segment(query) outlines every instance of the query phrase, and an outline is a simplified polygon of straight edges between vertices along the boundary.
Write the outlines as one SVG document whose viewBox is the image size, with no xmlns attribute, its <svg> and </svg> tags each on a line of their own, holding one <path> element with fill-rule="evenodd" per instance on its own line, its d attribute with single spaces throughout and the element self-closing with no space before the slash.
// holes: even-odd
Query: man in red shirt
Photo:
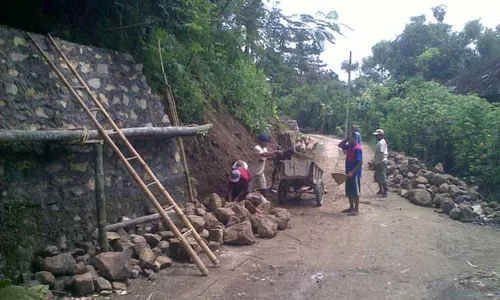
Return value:
<svg viewBox="0 0 500 300">
<path fill-rule="evenodd" d="M 249 171 L 244 168 L 239 167 L 233 170 L 229 179 L 229 187 L 228 200 L 229 202 L 234 201 L 239 201 L 243 200 L 248 193 L 248 189 L 251 179 L 251 175 Z"/>
</svg>

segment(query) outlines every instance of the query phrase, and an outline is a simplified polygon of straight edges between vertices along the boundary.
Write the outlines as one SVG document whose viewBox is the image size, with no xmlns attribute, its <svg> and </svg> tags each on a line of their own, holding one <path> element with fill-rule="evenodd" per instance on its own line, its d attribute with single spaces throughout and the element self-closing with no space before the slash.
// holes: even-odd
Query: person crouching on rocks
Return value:
<svg viewBox="0 0 500 300">
<path fill-rule="evenodd" d="M 251 175 L 249 171 L 245 168 L 242 163 L 240 167 L 235 164 L 231 173 L 229 180 L 229 190 L 227 198 L 229 202 L 235 201 L 239 201 L 244 200 L 249 192 L 249 186 L 251 179 Z"/>
<path fill-rule="evenodd" d="M 267 189 L 267 184 L 265 174 L 265 170 L 266 162 L 267 158 L 272 157 L 283 152 L 279 150 L 267 151 L 267 146 L 270 140 L 269 135 L 265 133 L 261 133 L 258 137 L 258 144 L 254 147 L 252 155 L 252 160 L 250 164 L 250 171 L 253 177 L 251 183 L 250 191 L 256 190 L 265 196 Z"/>
<path fill-rule="evenodd" d="M 340 142 L 338 146 L 346 152 L 346 157 L 345 170 L 348 178 L 345 184 L 345 188 L 346 194 L 349 200 L 349 208 L 343 211 L 355 215 L 357 215 L 359 211 L 360 187 L 360 182 L 362 170 L 362 147 L 356 141 L 356 132 L 351 132 L 346 139 Z"/>
</svg>

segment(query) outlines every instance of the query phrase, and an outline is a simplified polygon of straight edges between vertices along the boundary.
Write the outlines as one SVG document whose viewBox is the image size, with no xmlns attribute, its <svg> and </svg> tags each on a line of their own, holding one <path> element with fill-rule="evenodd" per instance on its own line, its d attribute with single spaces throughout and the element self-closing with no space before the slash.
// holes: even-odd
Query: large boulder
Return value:
<svg viewBox="0 0 500 300">
<path fill-rule="evenodd" d="M 155 263 L 157 255 L 156 255 L 152 249 L 148 248 L 143 248 L 139 256 L 140 266 L 145 269 L 159 270 L 159 266 Z"/>
<path fill-rule="evenodd" d="M 191 215 L 187 216 L 188 219 L 198 233 L 201 233 L 204 229 L 205 225 L 205 221 L 203 217 L 196 215 Z"/>
<path fill-rule="evenodd" d="M 248 200 L 244 200 L 243 203 L 243 204 L 248 211 L 252 214 L 258 213 L 257 212 L 257 210 L 255 206 Z"/>
<path fill-rule="evenodd" d="M 276 236 L 278 229 L 277 223 L 271 218 L 265 215 L 261 215 L 257 217 L 257 229 L 258 233 L 261 238 L 272 238 Z"/>
<path fill-rule="evenodd" d="M 421 168 L 419 164 L 413 163 L 414 164 L 410 164 L 408 170 L 409 168 L 409 171 L 415 174 L 421 170 Z"/>
<path fill-rule="evenodd" d="M 466 195 L 467 193 L 467 192 L 461 189 L 457 186 L 452 184 L 451 186 L 450 184 L 450 193 L 453 198 L 455 198 L 461 195 Z"/>
<path fill-rule="evenodd" d="M 203 216 L 205 223 L 205 228 L 209 230 L 218 227 L 222 225 L 222 224 L 213 213 L 209 212 Z"/>
<path fill-rule="evenodd" d="M 90 260 L 91 265 L 95 267 L 101 276 L 111 281 L 116 280 L 124 280 L 130 277 L 132 269 L 132 266 L 130 260 L 132 255 L 132 251 L 128 250 L 123 252 L 104 252 L 94 257 Z"/>
<path fill-rule="evenodd" d="M 235 212 L 235 216 L 242 220 L 248 219 L 251 214 L 244 206 L 240 205 L 235 205 L 231 207 L 233 208 L 231 209 Z"/>
<path fill-rule="evenodd" d="M 248 200 L 256 207 L 263 203 L 269 202 L 267 200 L 261 193 L 257 192 L 252 192 L 254 193 L 250 193 L 246 196 L 246 200 Z"/>
<path fill-rule="evenodd" d="M 220 197 L 215 193 L 213 193 L 207 200 L 205 205 L 209 211 L 215 212 L 224 205 Z"/>
<path fill-rule="evenodd" d="M 112 290 L 112 286 L 110 282 L 104 278 L 99 276 L 96 278 L 94 278 L 94 285 L 96 292 L 106 291 L 108 290 Z"/>
<path fill-rule="evenodd" d="M 172 266 L 173 262 L 172 261 L 169 257 L 161 255 L 156 258 L 156 264 L 159 265 L 160 269 L 163 269 Z"/>
<path fill-rule="evenodd" d="M 408 199 L 409 199 L 411 203 L 421 206 L 426 206 L 428 207 L 432 206 L 432 197 L 430 193 L 426 190 L 422 189 L 414 189 L 416 190 L 411 190 L 408 194 Z"/>
<path fill-rule="evenodd" d="M 131 234 L 130 237 L 130 241 L 134 244 L 142 243 L 146 243 L 147 242 L 145 238 L 146 237 L 144 237 L 140 235 L 135 234 Z"/>
<path fill-rule="evenodd" d="M 441 174 L 437 174 L 435 173 L 431 181 L 431 184 L 438 187 L 442 185 L 443 183 L 447 183 L 447 180 L 445 176 Z"/>
<path fill-rule="evenodd" d="M 445 198 L 441 203 L 441 208 L 444 214 L 449 214 L 451 210 L 455 208 L 456 206 L 452 199 L 450 198 Z"/>
<path fill-rule="evenodd" d="M 52 273 L 46 271 L 42 271 L 35 273 L 34 278 L 43 285 L 47 285 L 51 287 L 55 285 L 56 279 Z"/>
<path fill-rule="evenodd" d="M 75 295 L 78 296 L 82 296 L 90 294 L 94 292 L 95 291 L 94 280 L 93 276 L 89 272 L 77 275 L 76 274 L 73 278 L 73 286 L 75 291 Z"/>
<path fill-rule="evenodd" d="M 76 274 L 76 269 L 77 265 L 76 261 L 71 254 L 67 253 L 63 253 L 50 257 L 43 258 L 42 269 L 51 273 L 56 276 L 72 275 Z"/>
<path fill-rule="evenodd" d="M 215 228 L 209 230 L 209 234 L 208 241 L 212 241 L 221 244 L 224 242 L 224 230 L 221 228 Z"/>
<path fill-rule="evenodd" d="M 151 249 L 152 248 L 156 247 L 162 239 L 162 236 L 158 234 L 148 233 L 144 234 L 145 241 L 150 245 Z"/>
<path fill-rule="evenodd" d="M 255 238 L 252 229 L 252 224 L 248 220 L 232 226 L 225 229 L 224 234 L 224 243 L 231 245 L 250 245 L 255 243 Z"/>
<path fill-rule="evenodd" d="M 216 210 L 215 214 L 217 217 L 217 219 L 225 224 L 228 222 L 231 217 L 236 215 L 234 211 L 231 208 L 227 207 L 221 207 Z"/>
<path fill-rule="evenodd" d="M 450 187 L 448 183 L 444 183 L 439 186 L 438 191 L 440 193 L 448 193 L 450 191 Z"/>
<path fill-rule="evenodd" d="M 286 229 L 291 218 L 291 214 L 286 209 L 282 208 L 274 208 L 269 212 L 273 215 L 278 219 L 277 226 L 278 224 L 278 230 L 282 230 Z"/>
<path fill-rule="evenodd" d="M 460 220 L 462 222 L 472 222 L 476 219 L 476 215 L 470 205 L 466 205 L 462 204 L 460 206 L 459 204 L 460 211 L 461 209 Z"/>
<path fill-rule="evenodd" d="M 272 208 L 272 204 L 269 202 L 265 202 L 260 204 L 257 206 L 257 211 L 261 214 L 269 214 Z"/>
<path fill-rule="evenodd" d="M 446 193 L 442 194 L 438 194 L 434 196 L 432 203 L 433 201 L 434 206 L 440 208 L 443 202 L 443 201 L 447 200 L 451 200 L 453 201 L 450 194 Z"/>
<path fill-rule="evenodd" d="M 461 209 L 458 207 L 456 207 L 452 209 L 449 213 L 450 218 L 454 220 L 460 220 L 461 214 Z"/>
<path fill-rule="evenodd" d="M 427 178 L 426 178 L 423 176 L 418 176 L 412 179 L 412 185 L 414 188 L 419 186 L 422 185 L 425 187 L 425 186 L 428 182 Z"/>
</svg>

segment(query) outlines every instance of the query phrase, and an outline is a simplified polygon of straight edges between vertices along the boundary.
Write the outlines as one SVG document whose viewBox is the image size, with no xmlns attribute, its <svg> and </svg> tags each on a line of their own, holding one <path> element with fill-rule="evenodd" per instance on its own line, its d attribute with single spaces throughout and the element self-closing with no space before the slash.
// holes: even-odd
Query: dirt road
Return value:
<svg viewBox="0 0 500 300">
<path fill-rule="evenodd" d="M 322 152 L 320 164 L 325 170 L 328 195 L 322 208 L 314 207 L 312 201 L 291 202 L 287 207 L 293 215 L 290 228 L 279 233 L 276 238 L 269 240 L 259 240 L 254 246 L 240 247 L 225 247 L 217 253 L 221 261 L 221 268 L 211 269 L 209 277 L 200 277 L 194 266 L 176 266 L 161 274 L 155 282 L 135 280 L 127 296 L 114 296 L 118 299 L 138 299 L 151 300 L 182 299 L 242 300 L 311 299 L 339 300 L 348 299 L 500 299 L 498 282 L 492 272 L 500 269 L 500 232 L 496 229 L 457 222 L 434 212 L 429 208 L 414 206 L 404 199 L 394 195 L 382 200 L 375 198 L 376 184 L 372 182 L 373 174 L 364 166 L 362 184 L 362 203 L 359 216 L 348 216 L 340 212 L 348 205 L 343 190 L 326 176 L 333 171 L 343 171 L 343 155 L 337 148 L 337 140 L 322 137 Z M 371 150 L 364 147 L 365 163 L 373 156 Z"/>
</svg>

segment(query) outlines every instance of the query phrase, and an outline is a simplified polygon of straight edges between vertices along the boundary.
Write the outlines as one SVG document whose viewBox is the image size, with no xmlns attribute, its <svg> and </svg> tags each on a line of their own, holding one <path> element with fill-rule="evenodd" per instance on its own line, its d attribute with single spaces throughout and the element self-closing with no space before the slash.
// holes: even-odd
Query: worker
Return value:
<svg viewBox="0 0 500 300">
<path fill-rule="evenodd" d="M 387 171 L 388 149 L 384 131 L 381 129 L 377 129 L 373 134 L 376 138 L 378 142 L 377 143 L 375 151 L 375 155 L 374 159 L 375 165 L 375 179 L 379 186 L 379 190 L 376 195 L 380 195 L 382 197 L 387 197 L 388 190 L 387 183 L 387 177 L 386 175 Z"/>
<path fill-rule="evenodd" d="M 360 185 L 360 181 L 362 173 L 362 150 L 361 145 L 357 143 L 356 138 L 357 137 L 355 132 L 351 131 L 348 135 L 346 139 L 342 140 L 338 146 L 342 149 L 346 151 L 346 159 L 345 168 L 348 178 L 346 182 L 345 189 L 346 194 L 349 200 L 349 208 L 342 211 L 349 213 L 356 216 L 359 212 Z"/>
<path fill-rule="evenodd" d="M 251 179 L 251 175 L 249 171 L 243 167 L 237 167 L 232 170 L 229 180 L 229 190 L 227 198 L 229 202 L 236 201 L 241 201 L 245 198 L 249 191 L 249 186 Z"/>
<path fill-rule="evenodd" d="M 252 155 L 252 160 L 250 164 L 250 172 L 252 176 L 250 191 L 256 190 L 260 192 L 264 195 L 267 191 L 267 185 L 265 175 L 265 170 L 266 162 L 267 158 L 272 157 L 283 152 L 279 151 L 281 150 L 268 151 L 267 146 L 269 143 L 270 139 L 269 135 L 265 133 L 261 133 L 258 137 L 258 144 L 254 147 Z"/>
<path fill-rule="evenodd" d="M 362 140 L 361 135 L 359 131 L 359 129 L 357 125 L 352 125 L 352 131 L 355 132 L 356 136 L 356 140 L 359 145 L 362 145 Z"/>
</svg>

